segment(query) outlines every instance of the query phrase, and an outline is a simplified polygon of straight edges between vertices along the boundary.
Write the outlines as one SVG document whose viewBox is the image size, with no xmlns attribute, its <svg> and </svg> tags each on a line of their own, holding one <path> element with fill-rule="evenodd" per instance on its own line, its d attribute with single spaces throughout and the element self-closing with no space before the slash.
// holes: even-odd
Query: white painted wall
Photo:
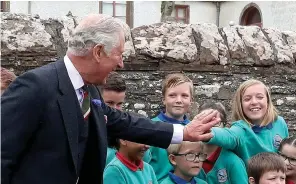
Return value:
<svg viewBox="0 0 296 184">
<path fill-rule="evenodd" d="M 58 18 L 67 15 L 67 14 L 70 10 L 74 16 L 83 17 L 91 13 L 99 13 L 99 2 L 97 1 L 43 1 L 31 1 L 31 14 L 38 14 L 42 19 L 53 18 Z M 28 13 L 28 1 L 11 1 L 10 5 L 10 9 L 12 13 Z"/>
<path fill-rule="evenodd" d="M 259 6 L 262 14 L 263 27 L 270 27 L 277 28 L 281 30 L 292 30 L 296 31 L 296 1 L 254 1 Z M 239 24 L 240 20 L 239 20 L 242 12 L 245 6 L 253 1 L 232 1 L 230 2 L 225 2 L 221 3 L 220 22 L 220 27 L 228 26 L 230 21 L 234 21 L 235 24 Z"/>
<path fill-rule="evenodd" d="M 152 24 L 160 22 L 161 16 L 161 1 L 134 1 L 134 27 L 139 27 L 139 26 Z"/>
<path fill-rule="evenodd" d="M 64 16 L 70 11 L 71 11 L 73 15 L 81 18 L 91 13 L 99 13 L 99 1 L 31 1 L 31 14 L 39 14 L 41 18 L 45 19 L 48 18 L 56 18 Z M 256 1 L 255 3 L 260 7 L 263 21 L 263 27 L 273 27 L 282 30 L 292 30 L 296 31 L 296 1 Z M 161 12 L 161 1 L 134 1 L 134 28 L 143 25 L 147 25 L 160 22 Z M 216 24 L 216 4 L 212 2 L 192 1 L 176 1 L 176 4 L 184 4 L 190 6 L 190 23 L 203 22 Z M 250 1 L 227 1 L 221 3 L 220 18 L 220 27 L 228 26 L 230 21 L 234 21 L 235 24 L 239 24 L 239 18 L 245 6 L 252 2 Z M 28 1 L 10 1 L 10 9 L 12 13 L 28 13 Z M 175 16 L 175 10 L 171 15 Z"/>
<path fill-rule="evenodd" d="M 10 12 L 15 13 L 21 13 L 28 14 L 28 1 L 10 1 Z"/>
<path fill-rule="evenodd" d="M 212 2 L 190 1 L 176 1 L 175 4 L 185 5 L 189 5 L 190 7 L 190 23 L 196 23 L 200 22 L 205 23 L 211 23 L 216 24 L 216 4 Z M 175 16 L 175 9 L 172 13 L 172 16 Z"/>
</svg>

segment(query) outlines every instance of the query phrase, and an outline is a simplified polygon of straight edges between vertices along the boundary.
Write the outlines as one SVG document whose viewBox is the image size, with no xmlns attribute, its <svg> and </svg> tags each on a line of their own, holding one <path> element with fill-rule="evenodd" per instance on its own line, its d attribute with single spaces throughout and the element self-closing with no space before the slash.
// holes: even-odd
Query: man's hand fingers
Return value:
<svg viewBox="0 0 296 184">
<path fill-rule="evenodd" d="M 209 141 L 213 136 L 213 134 L 211 133 L 205 133 L 207 134 L 203 134 L 198 137 L 199 140 L 197 141 Z"/>
<path fill-rule="evenodd" d="M 219 111 L 215 110 L 210 113 L 206 115 L 208 116 L 204 116 L 201 120 L 200 118 L 201 123 L 206 124 L 215 118 L 217 119 L 218 117 L 219 119 L 218 112 Z"/>
<path fill-rule="evenodd" d="M 218 116 L 218 118 L 213 119 L 209 122 L 206 123 L 202 125 L 202 131 L 205 132 L 206 132 L 221 121 L 221 120 Z"/>
<path fill-rule="evenodd" d="M 215 110 L 211 109 L 208 109 L 210 110 L 205 110 L 200 113 L 193 118 L 193 121 L 198 119 L 202 119 Z"/>
</svg>

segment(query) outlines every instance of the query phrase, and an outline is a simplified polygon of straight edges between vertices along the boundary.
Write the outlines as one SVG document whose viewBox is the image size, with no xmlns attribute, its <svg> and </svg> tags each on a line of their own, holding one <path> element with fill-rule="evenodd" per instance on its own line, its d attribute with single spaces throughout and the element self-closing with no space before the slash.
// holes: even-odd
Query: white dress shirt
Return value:
<svg viewBox="0 0 296 184">
<path fill-rule="evenodd" d="M 67 55 L 64 57 L 64 61 L 66 68 L 68 74 L 71 82 L 75 90 L 77 97 L 77 98 L 81 106 L 82 99 L 83 97 L 81 93 L 81 89 L 84 85 L 83 79 L 73 64 L 70 60 L 68 56 Z M 184 126 L 180 124 L 173 124 L 174 128 L 173 136 L 171 142 L 173 144 L 177 144 L 182 142 L 183 138 L 183 132 Z"/>
</svg>

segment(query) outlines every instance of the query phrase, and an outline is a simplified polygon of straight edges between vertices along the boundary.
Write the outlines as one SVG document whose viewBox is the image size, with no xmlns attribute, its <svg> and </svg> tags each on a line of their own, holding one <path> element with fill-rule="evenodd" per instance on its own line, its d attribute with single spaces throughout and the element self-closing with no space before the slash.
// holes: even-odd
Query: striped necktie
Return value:
<svg viewBox="0 0 296 184">
<path fill-rule="evenodd" d="M 82 108 L 82 113 L 85 121 L 86 120 L 87 120 L 90 113 L 90 97 L 88 87 L 89 86 L 85 85 L 81 88 L 82 90 L 82 97 L 83 95 L 81 110 Z"/>
</svg>

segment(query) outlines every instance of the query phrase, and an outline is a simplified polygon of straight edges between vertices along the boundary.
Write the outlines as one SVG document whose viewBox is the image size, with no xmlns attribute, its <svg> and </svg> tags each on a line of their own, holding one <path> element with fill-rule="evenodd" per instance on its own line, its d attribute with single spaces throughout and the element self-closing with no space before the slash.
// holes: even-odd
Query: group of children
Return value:
<svg viewBox="0 0 296 184">
<path fill-rule="evenodd" d="M 272 103 L 269 91 L 263 83 L 257 80 L 248 80 L 240 85 L 234 96 L 232 111 L 232 122 L 230 128 L 226 128 L 227 118 L 224 106 L 220 103 L 207 103 L 199 106 L 199 113 L 211 109 L 219 111 L 221 123 L 211 129 L 213 137 L 206 142 L 190 142 L 184 141 L 180 144 L 171 144 L 168 149 L 164 149 L 136 143 L 120 139 L 108 138 L 109 145 L 106 166 L 104 173 L 104 183 L 113 183 L 132 184 L 136 183 L 185 184 L 198 184 L 202 183 L 215 184 L 245 184 L 296 184 L 296 136 L 288 137 L 288 128 L 283 118 L 277 114 L 276 110 Z M 193 82 L 183 74 L 169 74 L 163 82 L 162 91 L 164 108 L 159 115 L 152 119 L 156 123 L 169 123 L 185 125 L 190 122 L 186 115 L 190 108 L 193 100 Z M 121 110 L 121 106 L 124 101 L 126 88 L 123 78 L 118 73 L 111 73 L 108 78 L 106 84 L 101 88 L 102 96 L 106 104 Z"/>
<path fill-rule="evenodd" d="M 263 83 L 257 80 L 248 80 L 241 84 L 234 95 L 232 110 L 232 122 L 230 128 L 226 128 L 227 120 L 225 107 L 220 103 L 207 103 L 199 106 L 199 113 L 211 109 L 217 110 L 220 114 L 221 122 L 210 130 L 214 137 L 206 142 L 190 142 L 184 141 L 180 144 L 172 144 L 166 149 L 157 148 L 120 139 L 108 138 L 108 150 L 104 175 L 104 183 L 109 184 L 146 184 L 153 184 L 157 183 L 164 184 L 217 184 L 221 183 L 228 184 L 296 184 L 296 135 L 288 137 L 288 128 L 283 118 L 277 114 L 277 110 L 273 106 L 269 90 Z M 193 100 L 193 82 L 183 74 L 169 74 L 163 82 L 162 91 L 164 109 L 152 120 L 156 123 L 169 123 L 185 125 L 191 122 L 186 115 L 190 108 Z M 110 73 L 105 85 L 100 87 L 102 97 L 107 105 L 120 110 L 125 100 L 126 85 L 124 79 L 117 73 Z M 1 67 L 1 94 L 9 84 L 16 78 L 14 74 Z"/>
</svg>

